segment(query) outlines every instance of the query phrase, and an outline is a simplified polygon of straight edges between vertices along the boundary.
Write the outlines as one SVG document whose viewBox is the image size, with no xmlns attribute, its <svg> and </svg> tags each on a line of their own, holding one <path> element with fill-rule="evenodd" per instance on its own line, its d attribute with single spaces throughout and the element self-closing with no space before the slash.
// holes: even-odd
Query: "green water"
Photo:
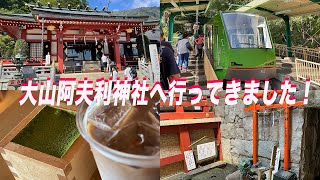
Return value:
<svg viewBox="0 0 320 180">
<path fill-rule="evenodd" d="M 60 158 L 64 155 L 74 142 L 80 135 L 76 125 L 76 114 L 72 111 L 68 111 L 48 106 L 46 106 L 35 116 L 33 120 L 28 123 L 27 126 L 11 141 L 13 142 L 32 149 Z"/>
</svg>

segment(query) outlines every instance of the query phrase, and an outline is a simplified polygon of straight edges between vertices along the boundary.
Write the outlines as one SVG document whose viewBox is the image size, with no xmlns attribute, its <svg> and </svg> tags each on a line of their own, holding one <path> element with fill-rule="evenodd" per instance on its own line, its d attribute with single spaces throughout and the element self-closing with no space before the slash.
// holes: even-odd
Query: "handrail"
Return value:
<svg viewBox="0 0 320 180">
<path fill-rule="evenodd" d="M 320 63 L 317 63 L 304 60 L 300 59 L 295 59 L 296 76 L 297 80 L 304 79 L 302 80 L 307 80 L 305 79 L 310 78 L 310 82 L 312 83 L 320 86 Z"/>
<path fill-rule="evenodd" d="M 282 56 L 282 57 L 286 56 L 287 58 L 288 54 L 288 50 L 291 50 L 293 57 L 294 57 L 308 61 L 317 62 L 315 63 L 320 63 L 320 49 L 306 48 L 308 47 L 293 46 L 290 48 L 283 44 L 275 44 L 276 54 L 278 56 Z"/>
</svg>

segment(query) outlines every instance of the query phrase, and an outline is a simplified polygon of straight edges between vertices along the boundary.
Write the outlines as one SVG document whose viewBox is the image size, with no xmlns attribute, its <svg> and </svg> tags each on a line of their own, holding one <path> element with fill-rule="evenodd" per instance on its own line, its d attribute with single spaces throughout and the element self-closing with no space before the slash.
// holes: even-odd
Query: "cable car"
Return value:
<svg viewBox="0 0 320 180">
<path fill-rule="evenodd" d="M 275 78 L 276 74 L 276 59 L 275 50 L 267 24 L 267 22 L 265 18 L 261 16 L 249 13 L 237 12 L 222 12 L 213 17 L 204 27 L 205 37 L 205 45 L 208 57 L 212 60 L 211 62 L 217 77 L 221 80 L 231 80 L 232 78 L 239 79 L 242 81 L 254 79 L 258 80 L 262 80 Z"/>
</svg>

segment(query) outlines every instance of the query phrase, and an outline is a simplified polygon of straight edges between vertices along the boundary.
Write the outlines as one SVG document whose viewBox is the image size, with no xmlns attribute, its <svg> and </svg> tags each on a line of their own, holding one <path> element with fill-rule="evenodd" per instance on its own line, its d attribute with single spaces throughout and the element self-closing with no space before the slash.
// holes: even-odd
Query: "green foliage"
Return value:
<svg viewBox="0 0 320 180">
<path fill-rule="evenodd" d="M 211 0 L 209 4 L 208 10 L 206 14 L 199 14 L 199 16 L 198 21 L 200 25 L 206 24 L 213 16 L 221 11 L 232 11 L 248 3 L 253 0 L 227 0 L 229 1 L 223 0 Z M 196 21 L 196 16 L 193 12 L 193 14 L 187 15 L 185 17 L 181 16 L 176 16 L 175 20 L 186 22 L 184 23 L 179 24 L 175 24 L 174 27 L 174 32 L 185 32 L 185 24 L 186 23 L 190 23 L 194 24 Z"/>
<path fill-rule="evenodd" d="M 160 18 L 160 8 L 158 7 L 142 7 L 140 8 L 133 9 L 129 10 L 115 11 L 112 12 L 113 15 L 133 16 L 150 16 L 149 20 L 155 20 L 153 19 L 159 20 Z"/>
<path fill-rule="evenodd" d="M 23 40 L 17 40 L 15 44 L 15 46 L 13 52 L 13 57 L 14 57 L 18 54 L 20 53 L 22 57 L 29 57 L 29 46 L 27 42 Z"/>
<path fill-rule="evenodd" d="M 29 8 L 26 6 L 24 5 L 27 3 L 32 3 L 36 1 L 34 0 L 3 0 L 1 1 L 0 2 L 0 12 L 12 13 L 19 14 L 23 13 L 27 13 L 29 12 Z"/>
<path fill-rule="evenodd" d="M 252 1 L 253 0 L 227 0 L 229 1 L 223 0 L 211 0 L 210 7 L 209 5 L 208 11 L 208 15 L 211 16 L 212 16 L 217 13 L 221 11 L 230 11 L 235 10 L 242 6 L 243 6 Z"/>
<path fill-rule="evenodd" d="M 138 35 L 140 36 L 137 36 L 136 41 L 137 42 L 138 56 L 140 57 L 144 56 L 144 50 L 143 46 L 142 35 Z M 147 58 L 146 58 L 147 60 L 150 56 L 149 47 L 150 42 L 147 36 L 144 35 L 145 46 Z"/>
<path fill-rule="evenodd" d="M 295 17 L 290 19 L 290 24 L 292 43 L 293 46 L 302 46 L 306 47 L 315 48 L 320 47 L 320 17 L 316 15 L 308 15 L 310 16 Z M 286 44 L 285 25 L 283 20 L 282 19 L 278 19 L 269 22 L 269 27 L 273 37 L 274 43 L 285 44 Z"/>
<path fill-rule="evenodd" d="M 5 13 L 13 13 L 18 14 L 29 13 L 30 11 L 28 7 L 24 4 L 36 4 L 38 0 L 1 0 L 0 3 L 0 12 Z M 78 5 L 80 5 L 81 0 L 39 0 L 42 5 L 47 6 L 47 3 L 50 2 L 52 6 L 57 6 L 58 3 L 60 3 L 62 7 L 67 7 L 68 3 L 69 4 L 74 8 Z M 82 8 L 85 8 L 88 4 L 87 0 L 82 0 Z"/>
<path fill-rule="evenodd" d="M 13 51 L 15 45 L 15 41 L 8 36 L 9 35 L 4 35 L 0 33 L 0 57 L 5 58 L 11 59 L 10 58 L 12 57 Z"/>
<path fill-rule="evenodd" d="M 78 5 L 81 5 L 82 10 L 83 9 L 88 5 L 89 5 L 87 1 L 88 0 L 82 0 L 82 5 L 80 0 L 39 0 L 40 2 L 43 6 L 47 6 L 48 2 L 50 2 L 50 3 L 53 7 L 57 7 L 58 3 L 62 4 L 61 5 L 61 7 L 66 8 L 69 3 L 74 10 Z"/>
</svg>

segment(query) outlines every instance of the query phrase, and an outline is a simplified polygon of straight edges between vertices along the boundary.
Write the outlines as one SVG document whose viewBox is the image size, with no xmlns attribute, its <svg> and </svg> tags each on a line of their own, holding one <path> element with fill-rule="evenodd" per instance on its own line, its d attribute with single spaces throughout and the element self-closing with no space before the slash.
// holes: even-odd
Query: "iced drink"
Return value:
<svg viewBox="0 0 320 180">
<path fill-rule="evenodd" d="M 160 132 L 159 117 L 156 111 L 156 106 L 157 98 L 150 101 L 147 106 L 131 106 L 131 102 L 127 101 L 126 106 L 113 106 L 113 103 L 109 106 L 104 106 L 103 103 L 96 103 L 84 109 L 80 110 L 79 114 L 84 114 L 77 117 L 77 122 L 81 133 L 90 144 L 93 153 L 101 176 L 103 180 L 116 179 L 122 179 L 126 180 L 131 179 L 147 180 L 158 179 L 160 178 L 160 164 L 159 160 L 160 140 Z"/>
</svg>

